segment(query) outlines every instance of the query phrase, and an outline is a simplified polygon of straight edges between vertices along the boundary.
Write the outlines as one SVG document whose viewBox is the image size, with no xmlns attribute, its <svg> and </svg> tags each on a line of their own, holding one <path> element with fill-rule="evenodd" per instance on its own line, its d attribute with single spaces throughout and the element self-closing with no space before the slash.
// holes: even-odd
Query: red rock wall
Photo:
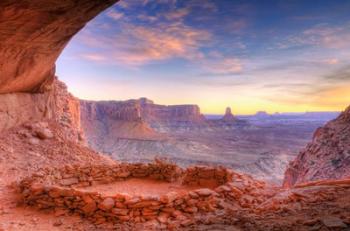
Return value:
<svg viewBox="0 0 350 231">
<path fill-rule="evenodd" d="M 80 108 L 79 101 L 69 93 L 68 94 L 67 87 L 56 79 L 55 78 L 50 86 L 50 89 L 43 93 L 18 93 L 0 94 L 0 132 L 9 128 L 26 123 L 32 123 L 44 121 L 54 121 L 60 126 L 63 133 L 70 139 L 79 141 L 79 136 L 82 135 L 80 131 Z"/>
<path fill-rule="evenodd" d="M 300 153 L 294 161 L 290 163 L 285 173 L 285 177 L 283 185 L 286 187 L 290 187 L 296 184 L 312 181 L 330 179 L 340 179 L 350 177 L 350 106 L 346 111 L 341 114 L 338 118 L 328 123 L 323 127 L 316 130 L 312 142 L 308 144 L 306 148 L 300 152 Z"/>
<path fill-rule="evenodd" d="M 0 93 L 27 92 L 41 92 L 46 90 L 47 84 L 53 81 L 55 72 L 55 63 L 57 58 L 70 39 L 89 21 L 102 11 L 119 0 L 15 0 L 1 0 L 0 5 Z"/>
</svg>

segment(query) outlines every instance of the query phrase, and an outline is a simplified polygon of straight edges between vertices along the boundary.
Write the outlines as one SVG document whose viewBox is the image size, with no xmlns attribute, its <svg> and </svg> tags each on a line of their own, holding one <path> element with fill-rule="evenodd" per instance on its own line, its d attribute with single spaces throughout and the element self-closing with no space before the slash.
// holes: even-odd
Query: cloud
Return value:
<svg viewBox="0 0 350 231">
<path fill-rule="evenodd" d="M 330 58 L 332 59 L 325 60 L 325 63 L 330 65 L 334 65 L 339 63 L 339 60 L 336 58 Z"/>
<path fill-rule="evenodd" d="M 118 20 L 122 18 L 124 15 L 122 12 L 118 12 L 114 10 L 110 10 L 112 11 L 107 12 L 107 16 L 114 20 Z"/>
<path fill-rule="evenodd" d="M 104 16 L 114 20 L 102 21 L 108 23 L 108 27 L 99 28 L 104 31 L 97 30 L 97 27 L 85 28 L 82 32 L 78 34 L 77 38 L 85 47 L 86 52 L 80 53 L 79 56 L 87 60 L 94 62 L 133 68 L 149 64 L 157 63 L 177 59 L 182 59 L 190 62 L 193 67 L 209 75 L 228 75 L 241 73 L 243 66 L 242 61 L 237 57 L 230 55 L 223 55 L 215 41 L 219 42 L 213 33 L 215 33 L 207 28 L 199 28 L 190 24 L 185 20 L 188 15 L 197 16 L 199 11 L 216 11 L 218 7 L 212 2 L 206 2 L 194 0 L 187 1 L 179 7 L 176 0 L 145 0 L 141 2 L 142 7 L 151 7 L 155 4 L 162 4 L 156 10 L 136 11 L 142 13 L 135 15 L 129 13 L 138 6 L 136 1 L 133 0 L 129 1 L 121 1 L 122 5 L 117 5 L 105 13 Z M 235 20 L 228 23 L 229 31 L 236 31 L 240 30 L 246 26 L 245 20 Z M 245 48 L 243 43 L 236 41 L 230 44 L 230 48 L 234 47 Z M 207 48 L 211 46 L 216 48 L 209 50 L 214 50 L 217 52 L 209 52 Z"/>
<path fill-rule="evenodd" d="M 107 63 L 132 67 L 132 68 L 152 63 L 164 61 L 179 58 L 198 63 L 206 57 L 201 48 L 207 45 L 212 40 L 212 34 L 205 29 L 199 29 L 187 24 L 184 20 L 191 11 L 195 5 L 195 1 L 186 2 L 187 5 L 180 7 L 176 7 L 177 0 L 144 0 L 141 4 L 150 7 L 156 4 L 164 5 L 154 13 L 153 11 L 141 11 L 142 13 L 134 17 L 129 14 L 129 8 L 138 7 L 135 1 L 122 2 L 123 14 L 118 8 L 119 4 L 110 10 L 106 12 L 106 17 L 114 19 L 109 24 L 110 29 L 102 33 L 95 28 L 87 28 L 77 36 L 77 39 L 83 43 L 88 51 L 90 51 L 79 55 L 87 60 L 99 62 L 103 61 Z M 237 70 L 238 65 L 232 62 L 232 65 L 226 64 L 233 70 Z"/>
<path fill-rule="evenodd" d="M 330 25 L 326 24 L 319 24 L 306 29 L 297 35 L 293 35 L 289 36 L 278 43 L 278 47 L 283 49 L 288 48 L 292 48 L 298 46 L 312 46 L 333 49 L 339 49 L 350 48 L 350 23 L 344 23 L 343 25 L 339 26 Z"/>
<path fill-rule="evenodd" d="M 341 84 L 345 83 L 350 83 L 350 65 L 346 65 L 322 77 L 322 80 L 328 82 L 332 84 L 336 83 Z"/>
<path fill-rule="evenodd" d="M 169 20 L 175 20 L 182 19 L 190 13 L 190 9 L 186 8 L 180 8 L 182 9 L 178 9 L 171 12 L 167 12 L 166 14 L 163 15 Z"/>
<path fill-rule="evenodd" d="M 345 107 L 350 103 L 350 64 L 337 69 L 327 74 L 318 76 L 315 80 L 312 80 L 305 78 L 303 82 L 298 82 L 267 84 L 263 85 L 263 88 L 266 88 L 269 94 L 263 97 L 269 101 L 291 105 L 305 105 L 309 107 L 313 107 L 324 108 L 328 110 L 336 110 L 340 108 Z M 274 96 L 278 94 L 278 98 Z"/>
<path fill-rule="evenodd" d="M 100 54 L 89 53 L 87 54 L 82 54 L 81 57 L 87 60 L 95 61 L 99 62 L 100 61 L 105 61 L 106 59 L 106 57 Z"/>
<path fill-rule="evenodd" d="M 243 65 L 240 59 L 236 58 L 224 58 L 220 59 L 220 58 L 215 60 L 210 58 L 204 61 L 204 68 L 208 71 L 207 75 L 229 75 L 241 73 L 243 69 Z"/>
<path fill-rule="evenodd" d="M 123 64 L 133 66 L 138 66 L 158 61 L 167 60 L 173 58 L 181 58 L 189 60 L 201 59 L 203 55 L 199 48 L 204 42 L 209 40 L 211 35 L 207 31 L 194 29 L 182 23 L 175 23 L 169 24 L 163 24 L 161 23 L 154 27 L 142 26 L 131 24 L 124 24 L 120 33 L 113 35 L 106 36 L 104 35 L 91 36 L 92 32 L 87 32 L 78 38 L 87 45 L 99 49 L 100 55 L 107 57 L 105 60 L 109 62 L 114 62 L 117 64 Z"/>
<path fill-rule="evenodd" d="M 118 40 L 127 41 L 117 48 L 114 53 L 114 58 L 126 64 L 133 65 L 141 65 L 157 61 L 165 60 L 173 58 L 182 58 L 192 60 L 203 56 L 199 49 L 202 43 L 210 39 L 210 35 L 208 32 L 201 30 L 197 30 L 180 23 L 173 23 L 175 24 L 165 25 L 161 24 L 157 27 L 150 28 L 150 27 L 127 25 L 128 30 L 117 36 L 116 43 L 118 43 Z"/>
</svg>

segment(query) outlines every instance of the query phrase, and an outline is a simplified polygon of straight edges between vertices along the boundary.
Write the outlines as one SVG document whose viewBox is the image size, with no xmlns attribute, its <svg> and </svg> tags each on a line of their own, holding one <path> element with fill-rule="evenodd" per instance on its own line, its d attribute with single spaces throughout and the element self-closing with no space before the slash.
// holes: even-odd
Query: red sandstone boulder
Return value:
<svg viewBox="0 0 350 231">
<path fill-rule="evenodd" d="M 341 220 L 341 219 L 337 217 L 329 216 L 330 217 L 325 217 L 321 219 L 322 223 L 327 227 L 333 229 L 340 229 L 349 227 Z"/>
<path fill-rule="evenodd" d="M 89 202 L 81 208 L 82 211 L 87 214 L 90 214 L 96 211 L 97 208 L 96 203 L 95 201 L 91 201 Z"/>
<path fill-rule="evenodd" d="M 62 179 L 60 182 L 61 185 L 64 186 L 68 186 L 79 183 L 79 179 L 77 178 L 71 177 L 73 178 Z"/>
<path fill-rule="evenodd" d="M 37 195 L 42 194 L 45 190 L 45 186 L 43 184 L 39 183 L 33 183 L 30 187 L 30 189 L 33 195 Z"/>
<path fill-rule="evenodd" d="M 217 193 L 212 190 L 207 188 L 203 188 L 201 189 L 195 190 L 195 191 L 198 195 L 203 197 L 207 197 L 213 194 L 215 194 Z"/>
<path fill-rule="evenodd" d="M 99 202 L 98 208 L 100 208 L 102 210 L 107 211 L 113 208 L 115 204 L 115 202 L 113 198 L 105 198 L 100 204 Z"/>
<path fill-rule="evenodd" d="M 117 215 L 120 216 L 124 216 L 128 215 L 129 211 L 128 209 L 113 208 L 111 211 L 112 213 Z"/>
<path fill-rule="evenodd" d="M 51 130 L 47 128 L 43 128 L 36 131 L 36 133 L 37 137 L 44 140 L 45 139 L 50 139 L 54 137 L 54 136 Z"/>
</svg>

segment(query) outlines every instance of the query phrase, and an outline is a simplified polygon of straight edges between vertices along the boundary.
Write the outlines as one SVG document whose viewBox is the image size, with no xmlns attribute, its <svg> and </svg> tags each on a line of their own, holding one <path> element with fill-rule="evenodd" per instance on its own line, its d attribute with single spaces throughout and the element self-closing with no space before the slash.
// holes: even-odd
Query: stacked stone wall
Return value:
<svg viewBox="0 0 350 231">
<path fill-rule="evenodd" d="M 129 221 L 132 222 L 143 222 L 154 220 L 162 224 L 169 224 L 170 221 L 177 221 L 184 225 L 190 224 L 194 214 L 198 214 L 212 212 L 221 208 L 221 204 L 225 197 L 225 184 L 229 184 L 233 177 L 234 173 L 224 168 L 219 167 L 215 168 L 205 167 L 192 167 L 184 170 L 175 165 L 159 161 L 154 163 L 142 164 L 123 164 L 92 166 L 68 166 L 61 169 L 47 170 L 42 174 L 36 174 L 23 180 L 19 184 L 24 203 L 42 209 L 50 209 L 58 211 L 64 211 L 79 214 L 90 219 L 95 223 L 112 222 L 116 223 Z M 166 194 L 158 196 L 143 196 L 141 195 L 133 196 L 123 193 L 117 193 L 112 196 L 107 196 L 97 192 L 83 191 L 84 187 L 94 185 L 111 183 L 118 181 L 129 179 L 130 178 L 147 178 L 170 182 L 175 181 L 180 181 L 185 185 L 195 185 L 203 186 L 209 184 L 215 188 L 203 188 L 192 190 L 185 192 L 170 192 Z"/>
</svg>

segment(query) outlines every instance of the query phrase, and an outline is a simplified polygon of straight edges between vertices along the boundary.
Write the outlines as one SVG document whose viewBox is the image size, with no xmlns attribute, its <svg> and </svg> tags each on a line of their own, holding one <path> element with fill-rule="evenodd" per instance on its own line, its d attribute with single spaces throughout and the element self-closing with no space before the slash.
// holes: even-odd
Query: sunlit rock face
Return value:
<svg viewBox="0 0 350 231">
<path fill-rule="evenodd" d="M 0 5 L 0 93 L 25 92 L 34 92 L 45 91 L 45 89 L 54 78 L 55 68 L 55 62 L 57 58 L 70 39 L 90 20 L 103 10 L 119 0 L 31 0 L 1 0 Z"/>
<path fill-rule="evenodd" d="M 307 146 L 289 166 L 285 173 L 284 186 L 289 187 L 300 183 L 318 180 L 329 179 L 340 179 L 350 177 L 350 107 L 348 107 L 338 118 L 328 123 L 323 127 L 316 130 L 312 142 L 307 145 Z"/>
<path fill-rule="evenodd" d="M 65 137 L 69 140 L 78 142 L 83 141 L 83 135 L 80 129 L 80 107 L 79 100 L 69 93 L 65 84 L 59 81 L 55 78 L 50 90 L 43 93 L 16 93 L 0 94 L 0 133 L 4 133 L 8 130 L 20 125 L 39 124 L 44 121 L 56 124 L 59 128 L 61 135 Z M 45 132 L 40 132 L 39 136 L 42 137 L 51 136 Z"/>
<path fill-rule="evenodd" d="M 177 105 L 169 106 L 154 104 L 153 101 L 144 98 L 136 100 L 120 101 L 88 101 L 80 100 L 81 110 L 81 119 L 83 128 L 88 142 L 93 149 L 109 152 L 114 148 L 114 143 L 118 139 L 126 139 L 154 141 L 161 141 L 166 138 L 158 132 L 164 127 L 170 124 L 173 126 L 185 124 L 200 124 L 204 122 L 204 117 L 200 112 L 198 105 Z"/>
</svg>

